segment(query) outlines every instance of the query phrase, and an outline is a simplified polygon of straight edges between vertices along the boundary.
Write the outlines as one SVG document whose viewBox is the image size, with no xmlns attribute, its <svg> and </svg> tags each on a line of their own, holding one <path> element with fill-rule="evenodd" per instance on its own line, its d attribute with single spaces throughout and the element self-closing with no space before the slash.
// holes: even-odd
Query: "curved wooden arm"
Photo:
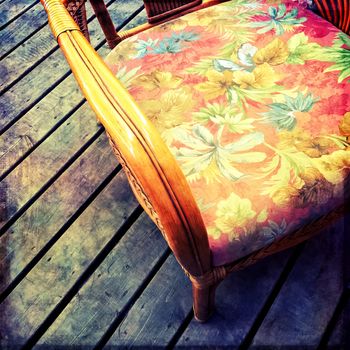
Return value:
<svg viewBox="0 0 350 350">
<path fill-rule="evenodd" d="M 153 125 L 143 114 L 131 96 L 114 76 L 99 56 L 87 41 L 66 10 L 59 0 L 41 0 L 49 16 L 49 22 L 61 48 L 87 100 L 108 133 L 117 156 L 125 169 L 135 194 L 143 207 L 159 227 L 181 265 L 193 276 L 203 275 L 211 269 L 210 252 L 206 230 L 198 208 L 196 204 L 184 175 L 167 147 L 162 140 L 160 135 Z"/>
</svg>

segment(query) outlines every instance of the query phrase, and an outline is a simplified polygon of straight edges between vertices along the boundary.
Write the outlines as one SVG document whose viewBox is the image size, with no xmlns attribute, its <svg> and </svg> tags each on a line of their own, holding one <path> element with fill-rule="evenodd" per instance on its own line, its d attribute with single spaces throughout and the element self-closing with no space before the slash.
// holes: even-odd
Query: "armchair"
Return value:
<svg viewBox="0 0 350 350">
<path fill-rule="evenodd" d="M 215 289 L 228 273 L 241 269 L 268 255 L 299 243 L 319 232 L 325 225 L 338 219 L 348 207 L 350 168 L 350 38 L 331 24 L 291 0 L 173 1 L 144 1 L 150 22 L 125 32 L 116 33 L 103 1 L 90 0 L 112 50 L 104 63 L 89 43 L 83 1 L 72 7 L 69 1 L 41 0 L 47 12 L 52 30 L 88 102 L 105 128 L 114 152 L 125 171 L 135 195 L 145 210 L 157 225 L 193 286 L 194 313 L 197 320 L 206 321 L 214 310 Z M 344 30 L 350 29 L 345 17 L 338 16 Z M 315 1 L 321 12 L 327 13 L 321 0 Z M 345 2 L 342 11 L 350 11 Z"/>
</svg>

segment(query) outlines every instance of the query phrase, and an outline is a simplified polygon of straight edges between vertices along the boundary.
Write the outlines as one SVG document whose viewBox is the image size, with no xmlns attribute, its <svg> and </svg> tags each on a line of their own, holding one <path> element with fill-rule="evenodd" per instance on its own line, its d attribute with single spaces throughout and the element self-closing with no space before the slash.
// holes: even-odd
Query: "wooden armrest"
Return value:
<svg viewBox="0 0 350 350">
<path fill-rule="evenodd" d="M 135 194 L 142 206 L 161 230 L 181 265 L 193 276 L 199 276 L 205 274 L 211 267 L 209 246 L 206 230 L 199 211 L 183 173 L 152 123 L 146 118 L 126 89 L 120 84 L 100 57 L 87 41 L 63 5 L 59 0 L 41 0 L 48 14 L 50 26 L 87 100 L 108 134 L 116 154 L 125 170 Z"/>
</svg>

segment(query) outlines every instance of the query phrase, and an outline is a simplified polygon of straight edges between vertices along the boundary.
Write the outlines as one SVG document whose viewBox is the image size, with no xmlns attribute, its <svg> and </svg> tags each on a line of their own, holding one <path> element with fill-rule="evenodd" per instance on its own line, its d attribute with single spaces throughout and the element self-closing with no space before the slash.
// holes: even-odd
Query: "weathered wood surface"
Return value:
<svg viewBox="0 0 350 350">
<path fill-rule="evenodd" d="M 22 82 L 27 86 L 33 87 L 26 94 L 15 101 L 18 105 L 22 105 L 24 110 L 28 102 L 32 102 L 46 91 L 53 84 L 63 76 L 68 74 L 70 70 L 61 53 L 56 42 L 53 38 L 48 25 L 46 25 L 31 37 L 26 44 L 17 48 L 2 61 L 0 79 L 0 91 L 6 91 L 9 87 L 29 70 L 31 70 L 15 87 L 19 91 L 25 92 Z M 129 0 L 118 4 L 114 3 L 110 6 L 113 19 L 116 23 L 120 23 L 133 13 L 142 4 L 141 0 L 135 1 Z M 89 30 L 91 31 L 92 45 L 96 46 L 105 40 L 99 26 L 98 22 L 95 18 L 89 25 Z M 0 125 L 0 131 L 4 123 L 12 118 L 7 116 L 9 112 L 5 104 L 0 106 L 5 119 Z M 4 100 L 13 100 L 17 94 L 15 90 L 10 88 L 4 95 Z M 38 4 L 41 15 L 46 16 L 40 4 Z M 45 74 L 51 73 L 46 80 L 41 79 Z M 50 56 L 41 63 L 42 59 L 47 57 L 49 54 Z M 29 49 L 25 46 L 29 45 Z M 30 95 L 34 93 L 34 97 Z"/>
<path fill-rule="evenodd" d="M 171 344 L 178 331 L 186 322 L 191 321 L 177 343 L 178 347 L 189 347 L 197 346 L 211 348 L 217 346 L 228 346 L 233 347 L 240 344 L 250 329 L 259 311 L 263 306 L 266 298 L 274 285 L 290 254 L 280 254 L 244 271 L 232 275 L 222 283 L 217 292 L 217 312 L 207 324 L 200 324 L 194 320 L 191 310 L 191 289 L 189 281 L 182 275 L 177 263 L 172 257 L 166 262 L 155 278 L 142 295 L 116 330 L 107 344 L 106 349 L 121 346 L 144 347 L 164 347 Z M 255 286 L 260 285 L 258 290 Z"/>
<path fill-rule="evenodd" d="M 56 235 L 66 224 L 71 219 L 75 213 L 93 193 L 95 190 L 116 167 L 117 163 L 109 148 L 107 140 L 105 135 L 101 135 L 97 141 L 91 145 L 63 175 L 34 203 L 0 239 L 0 245 L 3 249 L 0 252 L 0 280 L 2 281 L 0 285 L 0 293 L 2 293 L 18 276 L 31 261 Z"/>
<path fill-rule="evenodd" d="M 342 307 L 342 310 L 338 318 L 330 338 L 328 344 L 330 348 L 338 348 L 346 350 L 350 348 L 350 287 L 345 298 L 345 303 Z"/>
<path fill-rule="evenodd" d="M 342 267 L 343 255 L 342 247 L 344 228 L 343 221 L 341 220 L 317 237 L 309 241 L 284 285 L 256 335 L 253 342 L 254 346 L 266 345 L 271 346 L 307 346 L 316 348 L 332 316 L 344 287 L 342 269 L 334 266 Z"/>
<path fill-rule="evenodd" d="M 29 13 L 31 20 L 31 28 L 26 28 L 28 20 L 22 16 L 14 22 L 0 34 L 0 42 L 4 40 L 5 46 L 3 47 L 4 53 L 10 52 L 3 60 L 3 65 L 7 69 L 1 74 L 0 81 L 0 91 L 4 90 L 27 71 L 37 64 L 41 62 L 44 58 L 55 50 L 58 50 L 58 45 L 55 39 L 54 40 L 47 21 L 47 16 L 41 4 L 39 3 L 29 11 L 34 13 Z M 18 46 L 23 38 L 13 29 L 19 27 L 24 26 L 24 39 L 27 38 L 24 45 Z M 92 17 L 90 6 L 87 6 L 87 12 L 90 18 Z M 92 36 L 95 40 L 94 45 L 98 43 L 98 38 Z M 13 36 L 14 40 L 9 40 L 8 36 Z M 91 29 L 96 29 L 96 25 Z M 28 50 L 28 47 L 32 48 Z"/>
<path fill-rule="evenodd" d="M 157 262 L 167 250 L 166 244 L 159 231 L 146 215 L 142 214 L 132 227 L 125 235 L 114 250 L 110 253 L 84 286 L 38 343 L 47 345 L 82 346 L 86 349 L 93 348 L 101 338 L 115 318 L 119 316 L 122 310 L 140 287 L 143 281 L 152 270 Z"/>
<path fill-rule="evenodd" d="M 40 5 L 28 0 L 0 0 L 0 9 L 11 9 L 5 21 L 9 22 L 0 33 L 1 47 L 7 56 L 0 63 L 4 73 L 0 78 L 3 93 L 0 100 L 0 227 L 5 227 L 0 238 L 0 300 L 5 299 L 0 305 L 0 348 L 17 348 L 30 340 L 39 348 L 69 346 L 73 348 L 89 349 L 97 345 L 134 347 L 159 346 L 225 348 L 285 345 L 316 348 L 328 325 L 332 327 L 328 345 L 347 349 L 349 302 L 343 303 L 334 324 L 330 323 L 342 292 L 341 278 L 347 264 L 341 262 L 340 245 L 347 240 L 332 240 L 329 233 L 306 244 L 299 257 L 296 250 L 281 253 L 245 270 L 230 276 L 218 289 L 217 312 L 208 324 L 200 325 L 193 320 L 190 283 L 168 250 L 157 229 L 140 210 L 108 145 L 106 137 L 82 97 L 50 33 Z M 110 5 L 116 25 L 140 7 L 141 1 L 120 0 Z M 93 45 L 100 47 L 104 40 L 96 20 L 90 23 Z M 132 21 L 133 25 L 145 20 L 142 13 Z M 100 54 L 105 55 L 107 47 L 101 46 Z M 11 32 L 11 28 L 18 30 L 18 37 Z"/>
<path fill-rule="evenodd" d="M 7 172 L 13 164 L 20 160 L 22 156 L 33 148 L 33 146 L 46 137 L 66 119 L 79 104 L 83 103 L 83 97 L 72 75 L 70 75 L 52 90 L 31 109 L 16 123 L 10 128 L 4 132 L 0 140 L 0 160 L 2 164 L 0 171 L 0 176 Z M 32 72 L 27 75 L 33 77 L 34 83 L 37 82 L 42 87 L 41 83 L 51 79 L 52 73 L 52 69 L 57 73 L 55 78 L 60 79 L 59 72 L 62 77 L 67 67 L 65 63 L 61 71 L 59 66 L 49 69 L 41 66 L 45 64 L 46 61 L 41 64 Z M 142 13 L 130 22 L 134 25 L 144 20 L 144 14 Z M 102 39 L 95 36 L 92 40 L 94 44 L 101 43 Z M 18 89 L 14 89 L 13 93 L 16 94 L 16 99 L 22 100 Z M 2 111 L 4 114 L 14 107 L 6 105 Z M 106 54 L 107 49 L 103 47 L 98 51 L 102 56 Z M 90 109 L 87 113 L 93 120 L 94 116 Z M 60 52 L 56 52 L 60 57 L 58 62 L 63 61 Z M 138 9 L 138 4 L 134 3 L 133 10 Z M 131 10 L 130 7 L 125 15 L 129 14 Z M 121 17 L 123 13 L 119 11 Z M 16 116 L 16 112 L 11 115 Z M 19 83 L 15 87 L 21 84 Z"/>
<path fill-rule="evenodd" d="M 5 178 L 6 188 L 6 200 L 8 204 L 7 217 L 0 225 L 0 229 L 30 200 L 35 193 L 41 189 L 42 184 L 48 181 L 74 154 L 80 150 L 82 146 L 92 138 L 97 131 L 102 128 L 98 126 L 93 113 L 85 103 L 73 116 L 66 121 L 28 157 Z M 25 132 L 16 138 L 12 133 L 12 127 L 9 131 L 10 137 L 20 149 L 21 153 L 29 149 L 34 146 L 33 134 L 29 134 Z M 2 146 L 3 154 L 1 158 L 5 171 L 18 159 L 18 155 L 14 157 L 12 148 L 8 146 L 8 137 L 7 133 L 1 142 Z M 74 108 L 74 102 L 78 102 L 82 101 L 82 94 L 76 90 L 76 83 L 72 80 L 69 81 L 77 95 L 66 98 L 68 112 L 70 108 Z M 50 123 L 46 123 L 46 119 L 49 119 L 46 113 L 40 114 L 41 118 L 37 121 L 37 125 L 49 125 L 44 132 L 50 131 Z M 62 105 L 60 95 L 53 95 L 56 100 L 57 112 L 65 112 L 60 109 Z M 53 75 L 49 69 L 41 79 L 47 80 Z M 40 172 L 36 170 L 40 162 L 44 162 L 46 168 L 40 168 Z M 19 185 L 24 189 L 20 192 L 16 192 Z M 52 121 L 56 122 L 57 115 L 54 115 Z M 35 177 L 28 175 L 32 173 L 36 173 Z M 135 10 L 139 7 L 135 4 L 133 10 Z M 127 11 L 132 12 L 130 6 Z M 56 146 L 62 144 L 62 148 Z M 28 127 L 24 120 L 24 125 Z M 59 68 L 56 73 L 59 74 Z M 50 100 L 48 102 L 51 107 Z M 47 159 L 46 163 L 43 159 Z M 23 126 L 21 122 L 18 123 Z"/>
<path fill-rule="evenodd" d="M 124 346 L 139 347 L 166 347 L 186 317 L 191 311 L 192 306 L 191 287 L 190 282 L 181 270 L 172 254 L 164 264 L 158 273 L 132 308 L 125 319 L 121 323 L 107 343 L 106 348 L 115 348 Z"/>
<path fill-rule="evenodd" d="M 97 254 L 107 243 L 130 214 L 135 210 L 137 203 L 132 195 L 127 183 L 124 173 L 119 173 L 97 198 L 84 212 L 45 255 L 10 295 L 0 307 L 0 312 L 6 320 L 4 331 L 5 335 L 2 345 L 13 344 L 22 345 L 45 319 L 69 289 L 92 261 Z"/>
<path fill-rule="evenodd" d="M 220 346 L 239 347 L 247 336 L 257 316 L 264 306 L 275 285 L 277 280 L 284 270 L 289 259 L 293 259 L 293 250 L 287 251 L 266 259 L 260 263 L 250 267 L 244 270 L 233 274 L 220 285 L 217 291 L 217 312 L 209 322 L 205 324 L 200 324 L 193 319 L 177 343 L 179 347 L 201 346 L 210 348 Z"/>
<path fill-rule="evenodd" d="M 34 6 L 37 1 L 38 0 L 6 0 L 1 3 L 0 4 L 0 11 L 1 15 L 0 20 L 0 30 L 2 29 L 10 22 L 21 15 L 31 7 Z"/>
<path fill-rule="evenodd" d="M 14 218 L 21 214 L 21 211 L 24 206 L 29 205 L 33 196 L 44 188 L 45 184 L 60 171 L 69 164 L 70 160 L 74 158 L 81 151 L 82 147 L 90 141 L 101 127 L 99 126 L 94 118 L 85 117 L 84 113 L 76 113 L 71 119 L 67 121 L 32 153 L 3 180 L 6 185 L 5 199 L 8 205 L 7 216 L 0 225 L 0 234 L 4 231 Z"/>
<path fill-rule="evenodd" d="M 43 11 L 42 6 L 38 3 L 25 12 L 21 16 L 16 19 L 3 29 L 1 30 L 0 35 L 0 48 L 1 46 L 0 57 L 2 58 L 9 53 L 9 52 L 22 43 L 24 43 L 25 39 L 29 37 L 47 23 L 47 17 Z M 5 77 L 3 77 L 1 73 L 1 88 Z M 24 46 L 28 45 L 25 42 Z M 26 62 L 23 59 L 22 63 Z"/>
</svg>

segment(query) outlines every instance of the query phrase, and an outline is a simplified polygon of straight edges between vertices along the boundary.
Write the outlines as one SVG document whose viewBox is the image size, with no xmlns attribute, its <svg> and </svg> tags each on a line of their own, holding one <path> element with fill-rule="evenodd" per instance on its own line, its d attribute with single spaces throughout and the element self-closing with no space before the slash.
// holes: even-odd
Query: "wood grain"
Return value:
<svg viewBox="0 0 350 350">
<path fill-rule="evenodd" d="M 11 228 L 9 231 L 0 238 L 0 246 L 4 248 L 0 253 L 0 293 L 2 293 L 8 286 L 21 272 L 26 266 L 66 223 L 83 203 L 112 171 L 116 167 L 117 163 L 110 149 L 105 135 L 101 135 L 101 137 L 85 152 L 81 156 L 20 218 Z"/>
<path fill-rule="evenodd" d="M 253 346 L 304 346 L 313 347 L 317 346 L 337 304 L 343 288 L 343 281 L 342 270 L 338 267 L 342 266 L 342 246 L 344 229 L 342 220 L 329 229 L 322 233 L 316 238 L 309 241 L 293 270 L 256 335 L 253 342 Z"/>
<path fill-rule="evenodd" d="M 63 312 L 42 338 L 38 344 L 50 346 L 61 345 L 69 347 L 76 346 L 82 346 L 86 349 L 93 348 L 98 342 L 114 319 L 137 290 L 144 279 L 167 248 L 166 244 L 160 232 L 147 216 L 146 214 L 142 214 L 132 227 L 108 256 Z"/>
<path fill-rule="evenodd" d="M 291 250 L 271 256 L 241 271 L 233 273 L 220 284 L 217 290 L 216 301 L 216 312 L 210 320 L 204 324 L 200 324 L 193 319 L 177 343 L 177 347 L 190 347 L 199 346 L 207 348 L 222 346 L 226 346 L 232 348 L 239 347 L 251 328 L 258 314 L 263 307 L 274 286 L 283 270 L 291 254 Z"/>
<path fill-rule="evenodd" d="M 86 269 L 96 255 L 103 247 L 137 206 L 137 202 L 132 195 L 124 174 L 120 172 L 96 199 L 65 233 L 13 292 L 0 307 L 0 311 L 6 320 L 5 324 L 0 327 L 5 335 L 1 347 L 12 344 L 22 345 L 48 315 L 53 308 L 61 299 L 80 274 Z"/>
<path fill-rule="evenodd" d="M 0 55 L 1 57 L 5 55 L 20 43 L 22 42 L 29 36 L 36 31 L 46 23 L 47 23 L 47 18 L 42 10 L 40 3 L 38 3 L 7 26 L 1 30 L 0 35 Z M 1 74 L 0 87 L 2 87 L 3 81 L 3 74 Z"/>
<path fill-rule="evenodd" d="M 1 136 L 0 141 L 0 159 L 2 166 L 0 170 L 0 176 L 4 173 L 39 141 L 49 133 L 51 129 L 60 124 L 62 119 L 77 105 L 83 101 L 83 97 L 72 75 L 70 75 L 44 97 L 16 123 Z M 56 67 L 45 70 L 45 62 L 42 63 L 39 70 L 40 78 L 35 78 L 36 69 L 33 73 L 34 84 L 38 79 L 39 86 L 34 90 L 36 91 L 43 87 L 40 81 L 51 80 L 51 73 L 53 69 L 57 72 L 56 79 L 59 75 L 62 62 L 61 74 L 68 69 L 62 57 L 54 57 L 60 60 Z M 141 14 L 131 21 L 130 25 L 134 25 L 139 22 L 144 20 L 144 14 Z M 19 89 L 15 88 L 10 98 L 15 97 L 21 103 L 22 95 L 18 93 Z M 108 50 L 105 46 L 98 51 L 103 56 L 107 54 Z M 13 106 L 5 105 L 3 112 L 4 113 Z M 86 112 L 93 118 L 96 118 L 91 111 Z M 93 43 L 97 42 L 96 36 L 93 36 Z M 15 86 L 22 86 L 21 82 Z M 8 94 L 3 95 L 6 99 Z M 61 54 L 57 52 L 58 56 Z"/>
<path fill-rule="evenodd" d="M 0 76 L 0 92 L 8 87 L 10 84 L 21 76 L 29 69 L 44 57 L 54 50 L 58 49 L 57 43 L 53 37 L 49 28 L 47 25 L 32 36 L 26 43 L 31 49 L 21 46 L 17 48 L 2 61 L 3 70 Z M 35 71 L 34 76 L 44 77 L 46 72 L 50 72 L 53 76 L 46 84 L 43 78 L 41 83 L 37 80 L 37 84 L 33 86 L 33 91 L 37 87 L 44 84 L 40 91 L 42 91 L 65 73 L 69 71 L 68 67 L 60 71 L 60 62 L 63 61 L 61 53 L 57 51 L 50 55 L 51 65 L 40 64 L 40 69 Z M 133 1 L 127 0 L 122 2 L 114 3 L 109 6 L 114 23 L 120 23 L 127 19 L 135 10 L 141 6 L 142 0 Z M 92 45 L 95 46 L 103 41 L 104 37 L 97 20 L 95 19 L 88 24 L 92 39 Z M 47 17 L 41 4 L 38 4 L 38 11 L 47 21 Z M 89 6 L 87 6 L 88 13 L 91 17 L 92 12 Z M 27 80 L 29 75 L 24 78 Z M 9 38 L 4 41 L 8 42 Z"/>
<path fill-rule="evenodd" d="M 155 347 L 164 348 L 169 342 L 187 315 L 191 310 L 192 305 L 191 290 L 191 285 L 188 279 L 184 275 L 172 254 L 164 264 L 156 276 L 142 294 L 115 332 L 107 344 L 105 349 L 113 349 L 127 346 L 145 348 Z"/>
<path fill-rule="evenodd" d="M 328 347 L 332 349 L 345 349 L 343 350 L 349 349 L 350 345 L 350 331 L 349 333 L 350 327 L 350 291 L 348 293 L 347 301 L 337 321 L 328 343 Z"/>
<path fill-rule="evenodd" d="M 24 13 L 25 11 L 36 3 L 36 0 L 7 0 L 1 3 L 0 4 L 0 13 L 2 14 L 0 17 L 0 28 L 3 28 L 8 22 L 12 21 L 17 17 Z"/>
<path fill-rule="evenodd" d="M 76 113 L 53 133 L 50 138 L 46 140 L 3 180 L 7 185 L 7 190 L 5 194 L 7 198 L 8 208 L 8 218 L 1 224 L 0 229 L 37 193 L 50 178 L 54 176 L 75 153 L 79 151 L 84 144 L 89 141 L 100 128 L 95 119 L 89 116 L 87 106 L 85 106 L 86 115 L 83 109 L 80 113 Z"/>
</svg>

